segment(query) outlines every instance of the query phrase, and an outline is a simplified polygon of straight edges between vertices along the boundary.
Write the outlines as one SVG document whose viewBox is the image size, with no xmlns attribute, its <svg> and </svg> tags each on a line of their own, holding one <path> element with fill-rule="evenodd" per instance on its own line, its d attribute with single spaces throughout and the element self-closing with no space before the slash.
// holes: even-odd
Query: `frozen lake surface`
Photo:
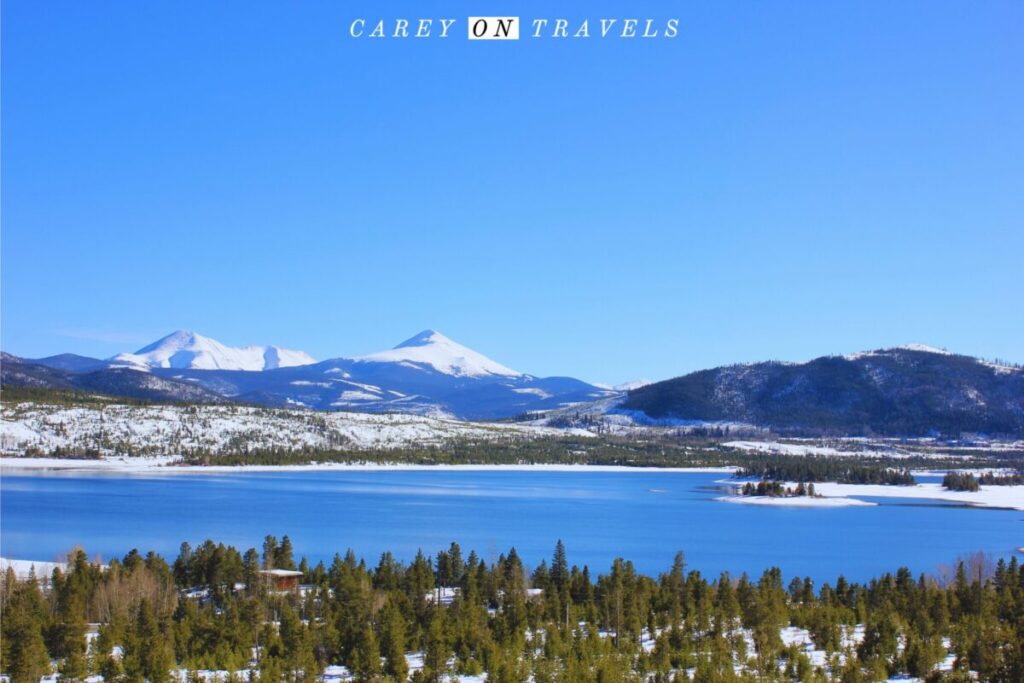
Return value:
<svg viewBox="0 0 1024 683">
<path fill-rule="evenodd" d="M 592 572 L 605 572 L 617 555 L 633 561 L 641 572 L 656 574 L 669 568 L 676 550 L 684 550 L 689 567 L 715 577 L 721 571 L 759 573 L 768 566 L 779 566 L 787 577 L 798 575 L 833 582 L 839 573 L 858 581 L 906 565 L 915 572 L 931 572 L 961 555 L 981 551 L 1009 558 L 1024 541 L 1024 511 L 981 509 L 919 499 L 871 498 L 875 506 L 809 508 L 727 504 L 713 500 L 723 495 L 722 473 L 674 471 L 587 471 L 572 471 L 386 471 L 312 471 L 187 473 L 176 475 L 66 472 L 5 474 L 0 481 L 0 555 L 13 558 L 52 560 L 76 545 L 104 558 L 120 557 L 133 548 L 158 551 L 172 562 L 183 539 L 195 545 L 208 538 L 245 548 L 260 548 L 265 534 L 290 535 L 297 555 L 327 562 L 350 547 L 373 566 L 382 550 L 391 550 L 401 559 L 410 560 L 419 548 L 431 554 L 454 541 L 490 560 L 514 546 L 530 568 L 549 556 L 558 538 L 565 540 L 570 563 L 590 566 Z"/>
</svg>

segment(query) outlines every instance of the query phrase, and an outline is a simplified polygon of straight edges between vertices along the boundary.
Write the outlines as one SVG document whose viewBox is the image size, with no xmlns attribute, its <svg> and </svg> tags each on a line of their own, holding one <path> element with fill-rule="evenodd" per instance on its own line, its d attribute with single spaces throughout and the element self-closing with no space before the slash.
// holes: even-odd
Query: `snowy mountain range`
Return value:
<svg viewBox="0 0 1024 683">
<path fill-rule="evenodd" d="M 597 385 L 568 377 L 535 377 L 509 368 L 432 330 L 426 330 L 388 350 L 357 357 L 339 357 L 318 362 L 307 354 L 271 346 L 233 348 L 190 332 L 176 332 L 136 352 L 102 360 L 67 354 L 29 361 L 4 354 L 1 363 L 3 388 L 56 389 L 162 402 L 201 403 L 238 403 L 271 407 L 370 413 L 397 413 L 467 420 L 490 420 L 523 417 L 537 423 L 565 426 L 588 424 L 649 424 L 732 423 L 796 434 L 909 435 L 956 434 L 966 432 L 1024 435 L 1024 368 L 988 361 L 918 344 L 815 359 L 804 363 L 766 362 L 718 367 L 655 383 L 641 381 L 615 387 Z"/>
<path fill-rule="evenodd" d="M 137 391 L 142 382 L 128 370 L 140 371 L 161 380 L 161 401 L 178 386 L 184 400 L 193 400 L 196 390 L 226 400 L 269 406 L 369 412 L 395 412 L 478 420 L 508 418 L 527 412 L 555 409 L 605 398 L 622 392 L 566 377 L 540 378 L 508 368 L 434 330 L 426 330 L 388 350 L 357 357 L 341 357 L 318 362 L 306 353 L 269 346 L 231 347 L 193 332 L 177 331 L 133 353 L 121 353 L 105 361 L 69 354 L 17 362 L 6 375 L 11 382 L 16 369 L 27 386 L 42 387 L 50 380 L 55 388 L 90 389 L 97 385 L 109 386 L 111 378 L 121 382 L 132 381 L 130 397 L 146 398 Z M 47 373 L 31 369 L 41 366 L 53 372 Z"/>
<path fill-rule="evenodd" d="M 213 339 L 191 332 L 179 330 L 133 353 L 119 354 L 108 360 L 115 365 L 121 365 L 138 369 L 160 368 L 259 371 L 312 364 L 317 361 L 304 352 L 285 349 L 274 345 L 264 346 L 229 347 Z"/>
</svg>

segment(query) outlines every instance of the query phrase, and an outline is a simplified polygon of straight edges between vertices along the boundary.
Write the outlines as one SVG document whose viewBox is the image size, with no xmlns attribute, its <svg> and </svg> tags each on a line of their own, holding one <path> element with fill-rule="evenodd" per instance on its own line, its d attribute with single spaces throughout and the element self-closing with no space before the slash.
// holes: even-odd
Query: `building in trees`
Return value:
<svg viewBox="0 0 1024 683">
<path fill-rule="evenodd" d="M 275 592 L 297 592 L 299 588 L 303 574 L 299 571 L 282 569 L 270 569 L 268 570 L 260 570 L 258 573 L 263 584 L 268 590 Z"/>
</svg>

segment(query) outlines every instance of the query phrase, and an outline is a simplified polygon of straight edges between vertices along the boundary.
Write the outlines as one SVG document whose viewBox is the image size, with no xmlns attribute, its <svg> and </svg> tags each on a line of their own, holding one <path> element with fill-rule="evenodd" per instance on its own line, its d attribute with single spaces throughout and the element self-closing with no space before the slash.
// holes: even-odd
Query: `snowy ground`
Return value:
<svg viewBox="0 0 1024 683">
<path fill-rule="evenodd" d="M 790 507 L 837 507 L 860 506 L 872 506 L 877 504 L 853 498 L 837 497 L 829 497 L 791 496 L 787 497 L 775 496 L 757 496 L 736 495 L 719 497 L 715 501 L 739 504 Z"/>
<path fill-rule="evenodd" d="M 1003 454 L 1016 451 L 1024 453 L 1024 440 L 998 440 L 976 439 L 965 442 L 940 441 L 932 438 L 843 437 L 826 439 L 803 438 L 771 439 L 752 439 L 732 440 L 722 443 L 722 446 L 742 451 L 779 455 L 884 458 L 904 459 L 913 457 L 936 458 L 953 457 L 970 460 L 974 456 L 984 456 L 988 454 Z M 972 455 L 963 455 L 967 451 Z"/>
<path fill-rule="evenodd" d="M 843 484 L 827 482 L 815 483 L 815 489 L 818 494 L 828 497 L 880 497 L 911 498 L 937 500 L 961 503 L 981 507 L 1006 508 L 1024 510 L 1024 486 L 983 486 L 976 492 L 948 491 L 938 483 L 922 483 L 910 486 Z"/>
<path fill-rule="evenodd" d="M 841 449 L 813 441 L 802 443 L 771 441 L 728 441 L 723 446 L 740 450 L 779 455 L 810 455 L 846 457 L 852 456 L 863 457 L 909 457 L 911 454 L 892 449 L 884 450 L 869 450 L 862 447 L 846 449 Z"/>
<path fill-rule="evenodd" d="M 742 504 L 810 507 L 863 506 L 876 504 L 859 499 L 866 497 L 923 499 L 952 502 L 982 507 L 1024 510 L 1024 486 L 983 486 L 976 492 L 949 491 L 939 483 L 921 483 L 911 486 L 844 484 L 829 482 L 816 482 L 814 486 L 817 497 L 768 497 L 735 495 L 719 497 L 717 501 Z M 736 480 L 718 480 L 720 484 L 736 485 Z M 785 486 L 792 488 L 797 486 L 797 482 L 785 482 Z"/>
<path fill-rule="evenodd" d="M 205 450 L 213 453 L 248 449 L 329 449 L 344 450 L 395 449 L 409 446 L 426 447 L 443 444 L 452 440 L 499 441 L 565 435 L 589 436 L 590 432 L 512 424 L 478 423 L 411 415 L 337 412 L 322 413 L 308 411 L 216 406 L 131 406 L 121 405 L 70 407 L 42 404 L 23 403 L 3 405 L 0 409 L 0 452 L 13 455 L 32 449 L 48 454 L 58 448 L 93 449 L 104 455 L 180 453 L 189 450 Z"/>
</svg>

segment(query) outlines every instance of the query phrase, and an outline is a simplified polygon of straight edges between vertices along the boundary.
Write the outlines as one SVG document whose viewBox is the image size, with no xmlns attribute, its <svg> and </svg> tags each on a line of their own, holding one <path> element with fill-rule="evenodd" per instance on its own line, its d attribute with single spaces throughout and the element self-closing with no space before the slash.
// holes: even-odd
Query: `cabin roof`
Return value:
<svg viewBox="0 0 1024 683">
<path fill-rule="evenodd" d="M 281 577 L 301 577 L 303 573 L 299 571 L 280 569 L 271 569 L 269 570 L 260 570 L 259 574 L 266 576 Z"/>
</svg>

